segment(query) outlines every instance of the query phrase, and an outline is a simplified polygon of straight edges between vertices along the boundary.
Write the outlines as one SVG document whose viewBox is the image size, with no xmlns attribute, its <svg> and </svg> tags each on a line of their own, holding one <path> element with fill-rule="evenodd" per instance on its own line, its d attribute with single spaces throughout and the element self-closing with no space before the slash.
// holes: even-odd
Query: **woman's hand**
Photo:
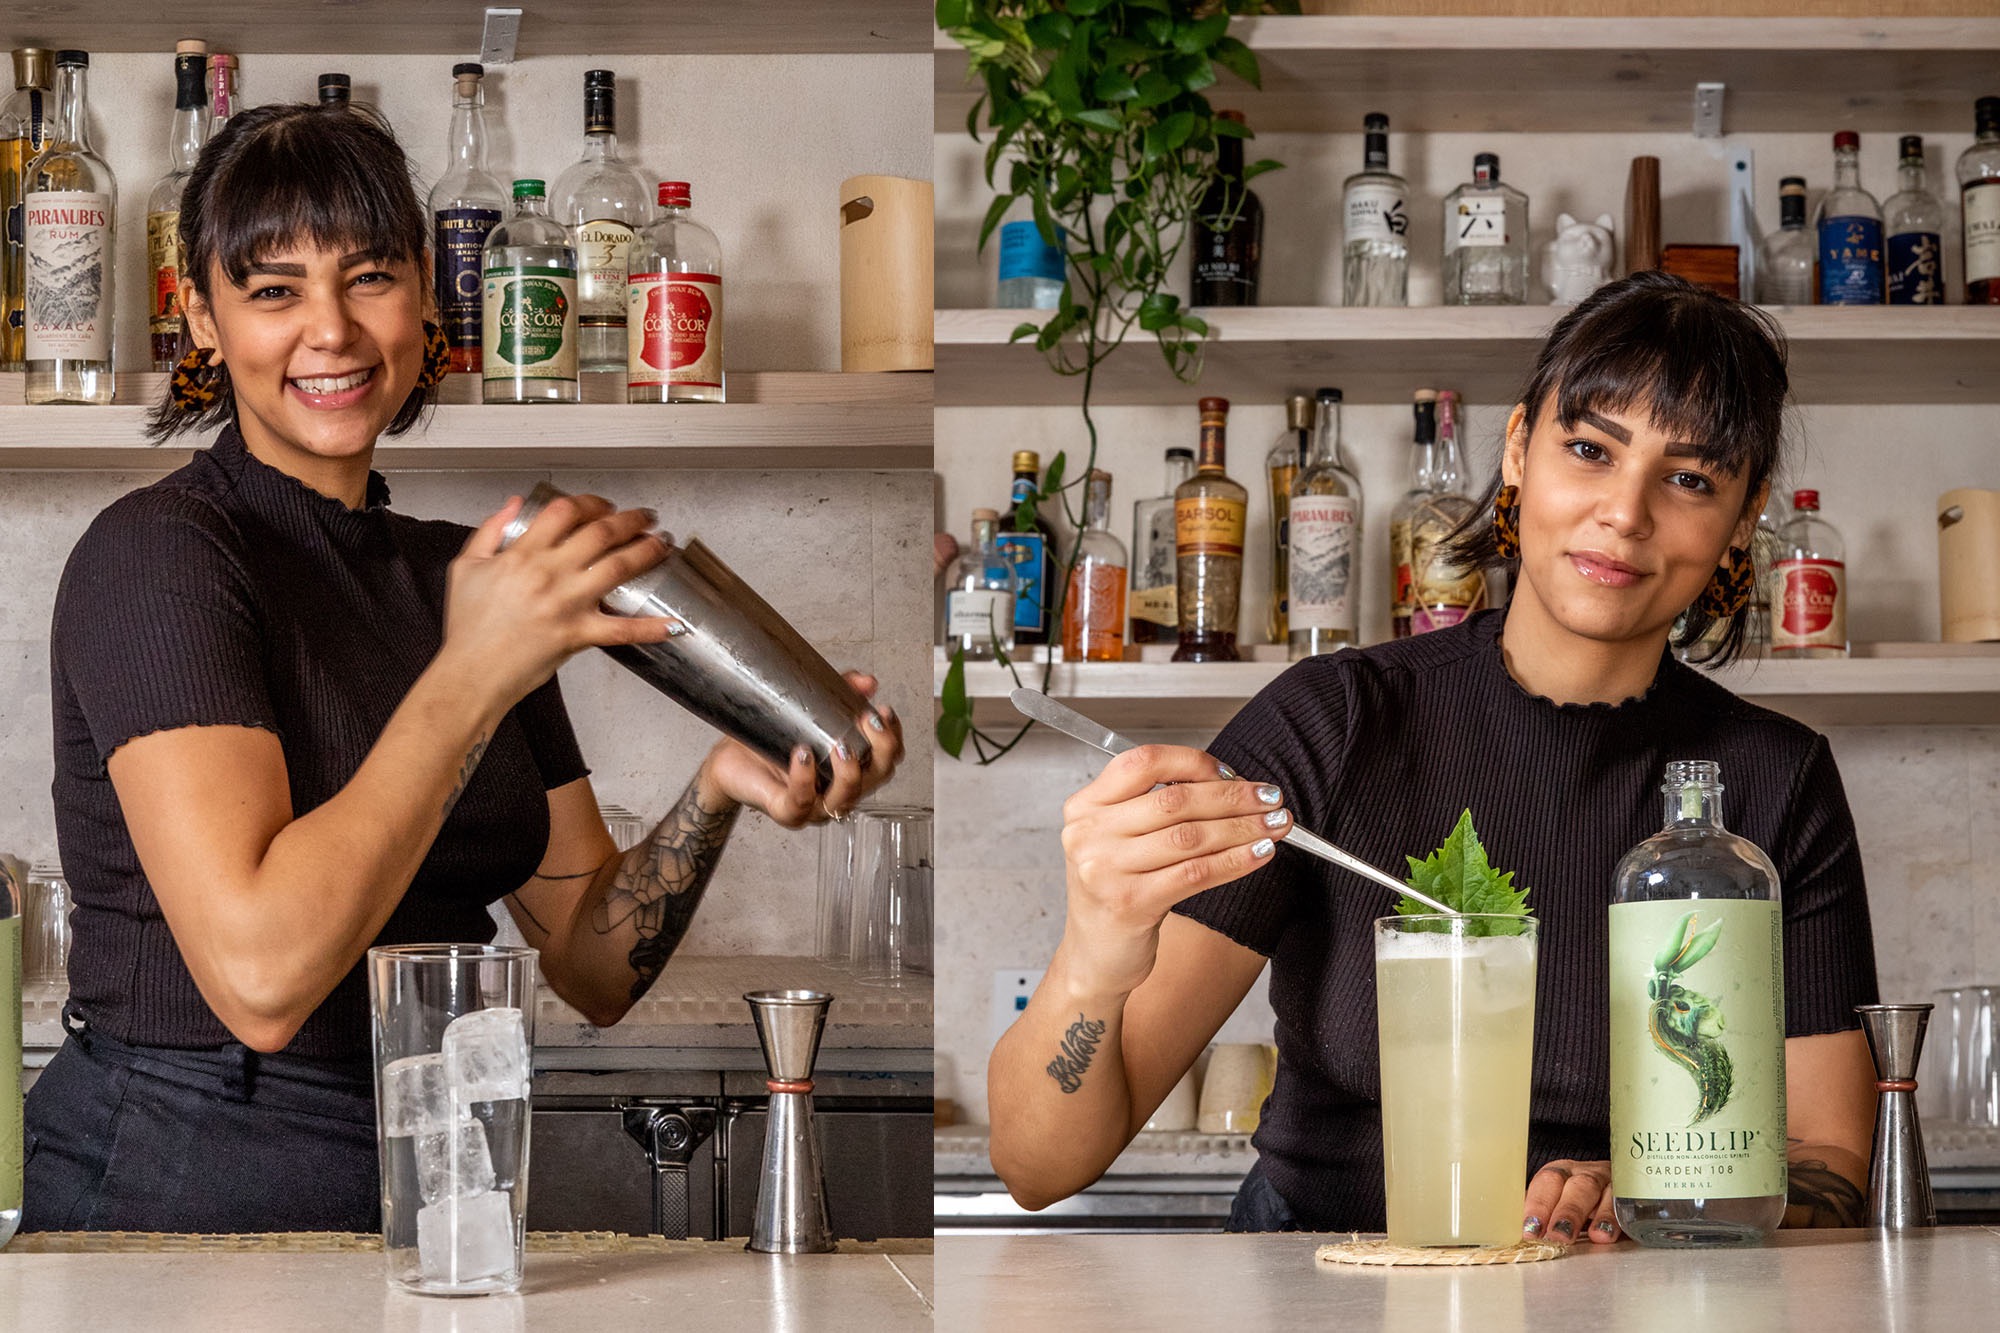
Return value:
<svg viewBox="0 0 2000 1333">
<path fill-rule="evenodd" d="M 503 691 L 508 707 L 548 679 L 566 658 L 587 647 L 658 642 L 666 638 L 674 623 L 666 618 L 617 616 L 601 610 L 600 601 L 616 586 L 658 565 L 668 553 L 664 540 L 650 532 L 656 517 L 646 510 L 617 510 L 603 498 L 585 495 L 555 499 L 540 512 L 518 540 L 501 550 L 502 533 L 522 507 L 518 496 L 479 526 L 453 561 L 448 574 L 442 653 L 466 664 L 467 672 Z"/>
<path fill-rule="evenodd" d="M 1621 1238 L 1613 1212 L 1610 1162 L 1561 1160 L 1548 1163 L 1530 1181 L 1525 1200 L 1523 1234 L 1527 1239 L 1544 1240 L 1566 1245 L 1586 1235 L 1593 1243 L 1611 1243 Z"/>
<path fill-rule="evenodd" d="M 1201 891 L 1239 878 L 1269 861 L 1291 818 L 1276 786 L 1238 780 L 1210 755 L 1188 747 L 1148 745 L 1120 754 L 1090 783 L 1065 802 L 1063 837 L 1067 871 L 1068 911 L 1063 947 L 1077 988 L 1096 996 L 1129 995 L 1153 972 L 1162 922 L 1174 905 Z"/>
<path fill-rule="evenodd" d="M 700 775 L 704 800 L 712 808 L 724 800 L 757 808 L 786 829 L 795 829 L 849 813 L 864 797 L 888 781 L 903 756 L 902 726 L 893 709 L 885 705 L 863 714 L 859 722 L 871 748 L 865 764 L 840 745 L 831 758 L 832 778 L 824 794 L 816 790 L 816 773 L 812 751 L 804 746 L 797 747 L 788 766 L 782 768 L 735 740 L 720 741 L 709 754 Z M 878 685 L 875 677 L 852 671 L 845 678 L 872 701 Z"/>
</svg>

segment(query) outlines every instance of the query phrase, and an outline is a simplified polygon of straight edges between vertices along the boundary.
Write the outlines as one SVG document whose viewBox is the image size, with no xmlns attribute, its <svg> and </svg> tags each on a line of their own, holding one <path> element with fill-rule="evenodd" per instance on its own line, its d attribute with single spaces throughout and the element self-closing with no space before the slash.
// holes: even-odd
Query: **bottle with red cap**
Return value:
<svg viewBox="0 0 2000 1333">
<path fill-rule="evenodd" d="M 627 317 L 629 402 L 724 402 L 722 252 L 716 233 L 692 218 L 690 184 L 670 181 L 658 184 L 659 216 L 639 232 L 630 250 Z"/>
<path fill-rule="evenodd" d="M 1823 198 L 1815 218 L 1819 304 L 1828 305 L 1882 305 L 1886 299 L 1886 273 L 1882 211 L 1876 199 L 1860 185 L 1858 132 L 1841 130 L 1834 137 L 1834 185 Z"/>
<path fill-rule="evenodd" d="M 1846 657 L 1849 653 L 1843 541 L 1837 529 L 1820 517 L 1818 491 L 1805 488 L 1794 492 L 1793 517 L 1779 529 L 1770 596 L 1772 657 L 1793 659 Z"/>
</svg>

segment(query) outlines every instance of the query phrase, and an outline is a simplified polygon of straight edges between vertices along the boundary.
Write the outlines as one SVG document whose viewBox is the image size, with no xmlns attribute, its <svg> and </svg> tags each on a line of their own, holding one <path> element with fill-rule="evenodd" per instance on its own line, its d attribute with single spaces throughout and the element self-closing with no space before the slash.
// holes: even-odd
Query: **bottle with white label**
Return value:
<svg viewBox="0 0 2000 1333">
<path fill-rule="evenodd" d="M 1499 157 L 1491 152 L 1475 155 L 1473 180 L 1458 187 L 1444 201 L 1444 305 L 1518 305 L 1526 303 L 1528 284 L 1528 246 L 1529 202 L 1526 195 L 1501 182 Z"/>
<path fill-rule="evenodd" d="M 576 402 L 579 397 L 577 361 L 577 260 L 566 229 L 549 217 L 542 180 L 524 179 L 514 181 L 515 214 L 491 230 L 483 250 L 482 367 L 483 403 Z"/>
<path fill-rule="evenodd" d="M 1958 157 L 1954 171 L 1961 190 L 1963 265 L 1966 305 L 2000 305 L 2000 96 L 1978 98 L 1975 104 L 1975 142 Z"/>
<path fill-rule="evenodd" d="M 1710 760 L 1669 762 L 1663 784 L 1666 827 L 1631 850 L 1617 866 L 1609 915 L 1610 1111 L 1613 1207 L 1619 1227 L 1644 1246 L 1703 1247 L 1756 1244 L 1778 1227 L 1786 1206 L 1785 1004 L 1779 878 L 1763 850 L 1723 827 L 1719 766 Z"/>
<path fill-rule="evenodd" d="M 1370 112 L 1365 118 L 1364 169 L 1343 182 L 1344 220 L 1343 269 L 1343 304 L 1349 306 L 1407 306 L 1408 257 L 1407 181 L 1389 170 L 1388 116 Z"/>
<path fill-rule="evenodd" d="M 1128 599 L 1128 641 L 1135 644 L 1176 643 L 1178 635 L 1176 526 L 1176 491 L 1194 472 L 1194 451 L 1176 445 L 1165 450 L 1165 483 L 1162 494 L 1135 502 Z"/>
<path fill-rule="evenodd" d="M 1770 579 L 1771 655 L 1777 658 L 1835 658 L 1849 656 L 1846 615 L 1844 544 L 1838 530 L 1820 517 L 1818 491 L 1801 489 L 1794 493 L 1793 515 L 1779 531 Z"/>
<path fill-rule="evenodd" d="M 626 372 L 628 368 L 627 308 L 629 251 L 637 230 L 649 221 L 650 201 L 640 176 L 620 158 L 616 129 L 615 74 L 599 68 L 585 73 L 585 141 L 582 155 L 558 179 L 552 192 L 552 215 L 569 229 L 578 260 L 579 367 L 583 371 Z"/>
<path fill-rule="evenodd" d="M 1288 658 L 1296 660 L 1355 644 L 1358 640 L 1358 613 L 1360 596 L 1362 492 L 1357 476 L 1347 467 L 1341 450 L 1340 417 L 1343 394 L 1337 387 L 1316 390 L 1316 416 L 1310 455 L 1294 483 L 1290 500 L 1288 578 Z"/>
<path fill-rule="evenodd" d="M 996 540 L 999 517 L 995 510 L 982 508 L 972 511 L 972 544 L 960 553 L 949 571 L 946 586 L 946 648 L 968 660 L 990 660 L 1014 650 L 1014 609 L 1018 586 L 1013 565 Z"/>
<path fill-rule="evenodd" d="M 87 137 L 86 82 L 89 53 L 65 49 L 56 55 L 58 115 L 46 149 L 29 165 L 24 180 L 23 229 L 26 256 L 25 315 L 26 403 L 111 404 L 114 390 L 114 280 L 116 183 L 108 164 L 91 150 Z"/>
<path fill-rule="evenodd" d="M 691 217 L 691 188 L 688 182 L 661 182 L 658 187 L 659 217 L 640 231 L 629 254 L 628 315 L 628 402 L 724 402 L 722 250 L 714 231 Z"/>
</svg>

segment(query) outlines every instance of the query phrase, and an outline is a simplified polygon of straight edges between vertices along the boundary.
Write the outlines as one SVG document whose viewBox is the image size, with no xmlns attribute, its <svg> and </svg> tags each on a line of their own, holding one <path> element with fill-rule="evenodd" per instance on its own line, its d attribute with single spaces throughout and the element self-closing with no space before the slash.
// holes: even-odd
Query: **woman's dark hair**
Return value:
<svg viewBox="0 0 2000 1333">
<path fill-rule="evenodd" d="M 1788 388 L 1786 343 L 1781 329 L 1767 313 L 1661 271 L 1643 271 L 1603 285 L 1559 320 L 1546 340 L 1518 401 L 1525 406 L 1525 429 L 1532 432 L 1542 411 L 1550 409 L 1566 430 L 1590 412 L 1626 412 L 1643 403 L 1657 429 L 1695 444 L 1702 463 L 1748 480 L 1747 505 L 1777 472 L 1784 437 Z M 1497 474 L 1475 509 L 1444 544 L 1445 556 L 1468 570 L 1502 563 L 1490 517 L 1502 481 Z M 1748 608 L 1735 614 L 1708 663 L 1732 661 L 1744 648 Z M 1674 647 L 1688 650 L 1710 630 L 1712 618 L 1691 609 L 1679 624 Z"/>
<path fill-rule="evenodd" d="M 406 260 L 421 266 L 428 251 L 428 226 L 406 156 L 392 134 L 371 119 L 344 108 L 303 104 L 268 104 L 237 113 L 204 148 L 182 195 L 179 221 L 185 273 L 206 302 L 214 264 L 234 283 L 244 283 L 252 264 L 279 249 L 303 243 L 387 261 Z M 152 413 L 147 432 L 157 444 L 181 433 L 235 421 L 236 403 L 226 368 L 222 368 L 216 401 L 199 411 L 177 411 L 170 394 Z M 414 389 L 383 432 L 393 437 L 415 426 L 431 403 L 430 390 Z M 184 323 L 179 348 L 183 356 L 194 346 Z"/>
</svg>

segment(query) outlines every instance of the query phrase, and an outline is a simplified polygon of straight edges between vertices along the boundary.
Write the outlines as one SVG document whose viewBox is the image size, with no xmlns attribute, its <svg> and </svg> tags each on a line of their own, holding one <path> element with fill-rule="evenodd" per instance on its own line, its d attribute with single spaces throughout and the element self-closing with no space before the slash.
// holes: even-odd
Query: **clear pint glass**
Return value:
<svg viewBox="0 0 2000 1333">
<path fill-rule="evenodd" d="M 1530 917 L 1396 916 L 1375 922 L 1382 1115 L 1388 1239 L 1408 1246 L 1480 1246 L 1512 1244 L 1521 1238 L 1525 1188 L 1536 981 L 1536 924 Z M 1478 921 L 1514 933 L 1477 935 Z"/>
<path fill-rule="evenodd" d="M 390 1283 L 424 1294 L 465 1295 L 515 1291 L 521 1280 L 529 1156 L 529 1092 L 537 953 L 531 948 L 484 945 L 406 945 L 368 951 L 382 1195 L 383 1238 Z"/>
</svg>

